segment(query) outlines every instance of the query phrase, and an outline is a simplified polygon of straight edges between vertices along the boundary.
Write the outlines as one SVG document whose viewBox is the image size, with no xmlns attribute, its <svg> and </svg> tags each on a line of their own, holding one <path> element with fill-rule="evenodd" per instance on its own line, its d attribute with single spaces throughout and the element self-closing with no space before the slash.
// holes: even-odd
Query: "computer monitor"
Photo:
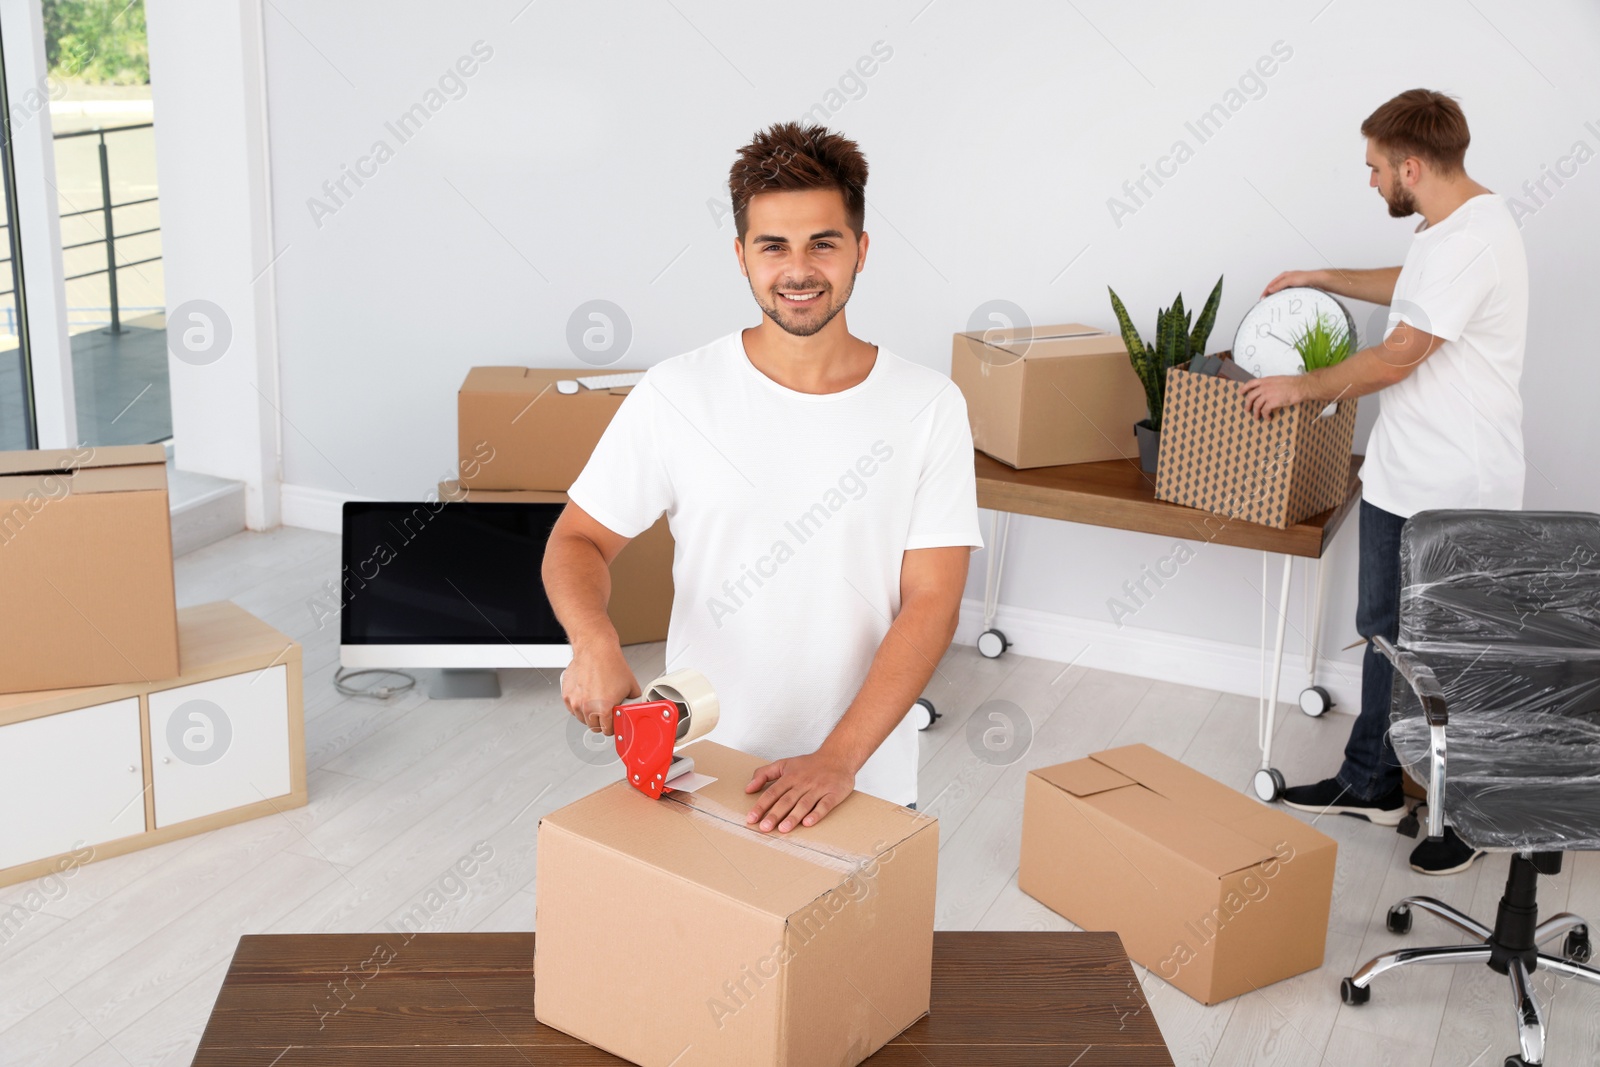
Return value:
<svg viewBox="0 0 1600 1067">
<path fill-rule="evenodd" d="M 347 502 L 343 506 L 340 637 L 340 663 L 347 668 L 440 668 L 450 675 L 464 668 L 484 671 L 495 692 L 482 691 L 483 675 L 478 676 L 478 695 L 497 695 L 494 668 L 565 668 L 572 660 L 572 648 L 548 601 L 540 574 L 547 539 L 564 505 L 557 503 L 434 502 Z M 471 678 L 456 677 L 456 693 L 445 694 L 435 685 L 433 695 L 469 695 Z"/>
</svg>

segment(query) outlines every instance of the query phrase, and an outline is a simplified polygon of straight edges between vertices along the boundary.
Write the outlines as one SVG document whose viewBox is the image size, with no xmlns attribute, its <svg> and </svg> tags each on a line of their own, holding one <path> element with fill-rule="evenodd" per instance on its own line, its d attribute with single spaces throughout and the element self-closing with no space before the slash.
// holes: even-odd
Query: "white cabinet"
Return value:
<svg viewBox="0 0 1600 1067">
<path fill-rule="evenodd" d="M 291 788 L 287 668 L 284 664 L 155 692 L 148 695 L 156 828 L 290 794 Z"/>
<path fill-rule="evenodd" d="M 0 726 L 0 869 L 145 831 L 143 762 L 138 697 L 129 698 Z"/>
</svg>

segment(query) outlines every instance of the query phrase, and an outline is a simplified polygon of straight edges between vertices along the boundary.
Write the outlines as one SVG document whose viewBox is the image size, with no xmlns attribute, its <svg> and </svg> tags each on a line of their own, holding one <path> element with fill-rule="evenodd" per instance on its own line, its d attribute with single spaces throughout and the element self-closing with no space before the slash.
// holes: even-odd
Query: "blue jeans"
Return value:
<svg viewBox="0 0 1600 1067">
<path fill-rule="evenodd" d="M 1361 801 L 1379 799 L 1402 786 L 1402 772 L 1389 735 L 1391 697 L 1394 674 L 1393 667 L 1371 641 L 1375 635 L 1397 640 L 1400 591 L 1400 539 L 1405 519 L 1363 501 L 1360 505 L 1358 597 L 1356 625 L 1359 635 L 1370 639 L 1363 657 L 1361 707 L 1345 749 L 1345 758 L 1335 780 Z"/>
</svg>

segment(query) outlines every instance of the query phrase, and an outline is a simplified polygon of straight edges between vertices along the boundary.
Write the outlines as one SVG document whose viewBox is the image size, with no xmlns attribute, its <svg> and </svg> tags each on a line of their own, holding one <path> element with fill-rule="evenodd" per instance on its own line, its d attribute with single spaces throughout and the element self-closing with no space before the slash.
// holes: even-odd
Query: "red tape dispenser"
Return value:
<svg viewBox="0 0 1600 1067">
<path fill-rule="evenodd" d="M 708 680 L 696 670 L 685 668 L 661 676 L 646 687 L 643 702 L 617 705 L 613 710 L 614 741 L 630 784 L 655 800 L 664 792 L 673 792 L 665 783 L 693 769 L 693 759 L 676 755 L 674 750 L 710 733 L 719 720 L 719 701 Z"/>
</svg>

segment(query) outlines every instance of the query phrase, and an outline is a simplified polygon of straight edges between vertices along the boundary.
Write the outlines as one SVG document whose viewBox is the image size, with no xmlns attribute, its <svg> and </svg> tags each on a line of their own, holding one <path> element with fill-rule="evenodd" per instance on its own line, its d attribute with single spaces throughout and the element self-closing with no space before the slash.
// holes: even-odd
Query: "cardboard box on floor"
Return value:
<svg viewBox="0 0 1600 1067">
<path fill-rule="evenodd" d="M 629 542 L 611 563 L 612 591 L 607 610 L 622 645 L 660 641 L 667 637 L 674 595 L 672 571 L 675 547 L 667 519 L 664 514 L 655 524 Z M 491 491 L 469 489 L 456 480 L 438 483 L 439 498 L 444 501 L 566 503 L 568 498 L 565 492 L 535 490 Z"/>
<path fill-rule="evenodd" d="M 1354 396 L 1338 402 L 1331 414 L 1322 414 L 1329 405 L 1310 401 L 1280 409 L 1262 420 L 1246 409 L 1240 383 L 1216 376 L 1189 372 L 1186 366 L 1172 369 L 1167 375 L 1155 498 L 1282 529 L 1333 508 L 1345 500 L 1357 407 Z"/>
<path fill-rule="evenodd" d="M 0 589 L 6 608 L 0 612 L 0 691 L 13 692 L 166 679 L 180 673 L 171 534 L 164 449 L 159 445 L 0 452 Z"/>
<path fill-rule="evenodd" d="M 693 793 L 675 792 L 654 800 L 620 780 L 541 818 L 538 828 L 535 1015 L 538 1021 L 645 1067 L 699 1067 L 754 1064 L 782 1067 L 858 1064 L 928 1011 L 930 1000 L 938 821 L 868 794 L 854 793 L 815 826 L 764 834 L 743 824 L 753 799 L 743 788 L 763 760 L 703 739 L 685 748 L 698 772 L 717 779 Z"/>
<path fill-rule="evenodd" d="M 1283 811 L 1266 806 L 1144 745 L 1131 745 L 1030 772 L 1026 780 L 1019 887 L 1083 929 L 1117 931 L 1132 958 L 1200 1002 L 1213 1004 L 1320 966 L 1324 960 L 1337 842 Z"/>
<path fill-rule="evenodd" d="M 954 334 L 951 377 L 965 395 L 975 448 L 1018 469 L 1138 457 L 1133 425 L 1147 416 L 1147 401 L 1120 336 L 1090 326 L 1068 324 Z"/>
<path fill-rule="evenodd" d="M 471 489 L 566 491 L 576 479 L 629 389 L 593 390 L 581 387 L 575 395 L 560 394 L 555 382 L 605 371 L 494 366 L 471 368 L 458 393 L 458 431 L 461 481 Z"/>
</svg>

